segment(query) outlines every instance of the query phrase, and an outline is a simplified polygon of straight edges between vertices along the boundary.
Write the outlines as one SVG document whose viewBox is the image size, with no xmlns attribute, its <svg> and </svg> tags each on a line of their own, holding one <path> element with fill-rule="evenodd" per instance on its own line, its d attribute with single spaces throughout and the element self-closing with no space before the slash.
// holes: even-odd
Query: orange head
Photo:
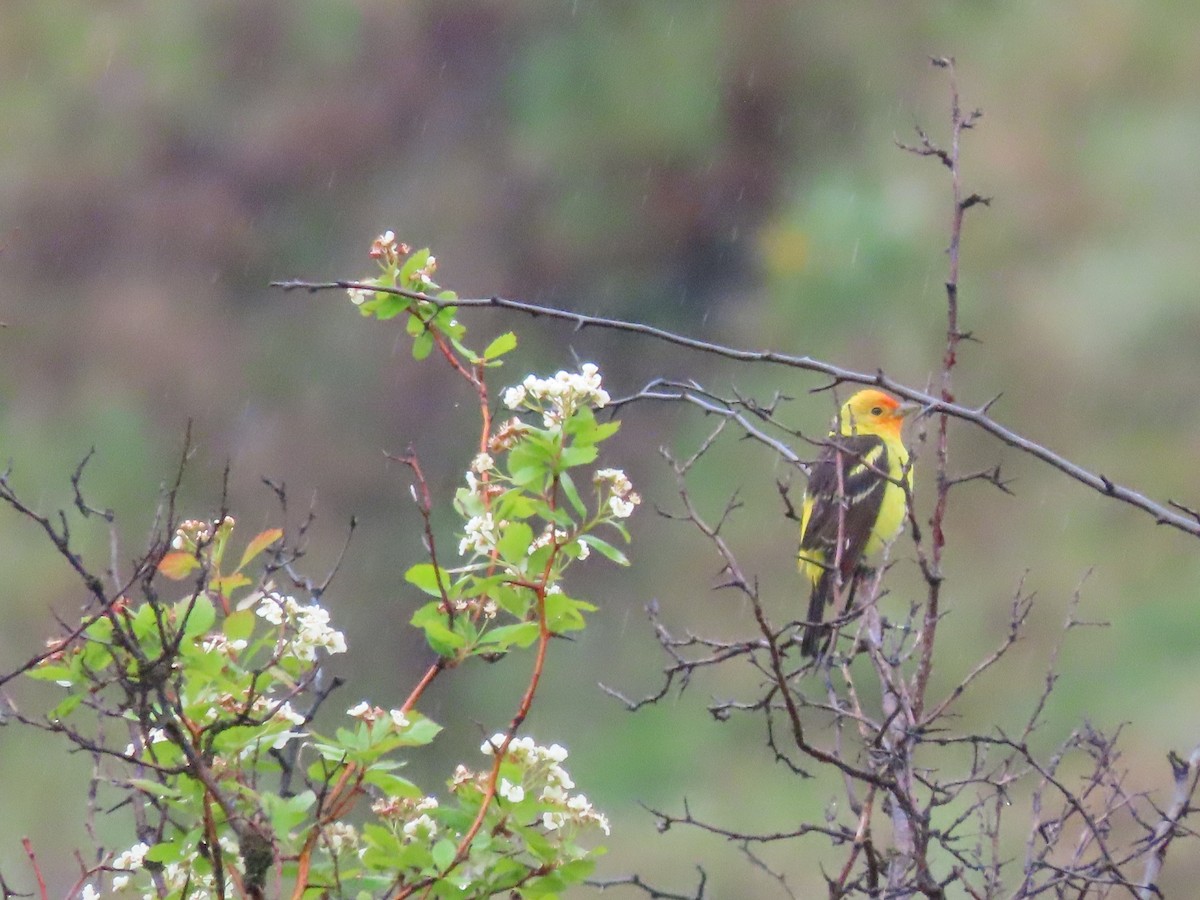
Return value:
<svg viewBox="0 0 1200 900">
<path fill-rule="evenodd" d="M 899 436 L 905 417 L 918 408 L 915 404 L 901 403 L 891 396 L 876 389 L 866 389 L 855 393 L 842 406 L 834 427 L 834 433 L 843 435 L 864 434 L 892 435 Z"/>
</svg>

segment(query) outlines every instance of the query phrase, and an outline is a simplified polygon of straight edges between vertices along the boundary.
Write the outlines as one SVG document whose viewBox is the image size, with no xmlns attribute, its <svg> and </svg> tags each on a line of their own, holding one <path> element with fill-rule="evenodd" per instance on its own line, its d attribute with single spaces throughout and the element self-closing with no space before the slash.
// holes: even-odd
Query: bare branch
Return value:
<svg viewBox="0 0 1200 900">
<path fill-rule="evenodd" d="M 393 294 L 442 306 L 500 309 L 570 322 L 579 330 L 588 327 L 610 329 L 649 337 L 679 346 L 741 362 L 768 363 L 828 375 L 838 382 L 876 386 L 923 406 L 925 414 L 942 414 L 971 423 L 1006 444 L 1051 466 L 1071 478 L 1098 492 L 1132 506 L 1152 516 L 1156 522 L 1200 538 L 1200 521 L 1191 516 L 1181 514 L 1133 489 L 1118 484 L 1077 464 L 994 420 L 983 410 L 942 399 L 894 380 L 882 372 L 868 373 L 844 368 L 807 356 L 799 356 L 768 350 L 752 351 L 700 340 L 642 323 L 588 315 L 567 310 L 499 297 L 442 301 L 419 293 L 350 280 L 319 282 L 292 280 L 270 284 L 285 290 L 306 290 L 311 292 L 353 289 Z"/>
</svg>

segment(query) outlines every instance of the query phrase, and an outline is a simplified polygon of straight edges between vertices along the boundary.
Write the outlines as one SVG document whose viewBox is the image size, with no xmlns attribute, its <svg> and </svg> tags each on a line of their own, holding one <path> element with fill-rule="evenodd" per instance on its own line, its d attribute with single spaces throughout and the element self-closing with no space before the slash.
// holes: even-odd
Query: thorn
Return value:
<svg viewBox="0 0 1200 900">
<path fill-rule="evenodd" d="M 964 211 L 975 205 L 990 206 L 992 198 L 973 193 L 961 201 L 959 205 L 960 210 Z"/>
<path fill-rule="evenodd" d="M 976 412 L 984 416 L 996 402 L 1003 396 L 1003 392 L 1000 392 L 992 398 L 976 409 Z"/>
</svg>

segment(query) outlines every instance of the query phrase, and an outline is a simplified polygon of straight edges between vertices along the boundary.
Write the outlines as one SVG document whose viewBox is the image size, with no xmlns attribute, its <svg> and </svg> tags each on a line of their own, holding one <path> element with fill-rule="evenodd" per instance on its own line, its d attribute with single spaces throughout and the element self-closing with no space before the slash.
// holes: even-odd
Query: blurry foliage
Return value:
<svg viewBox="0 0 1200 900">
<path fill-rule="evenodd" d="M 739 344 L 797 351 L 921 383 L 937 364 L 947 197 L 937 172 L 893 150 L 915 124 L 940 122 L 944 85 L 924 67 L 927 53 L 957 55 L 964 95 L 986 112 L 963 163 L 973 188 L 997 198 L 964 240 L 963 321 L 985 343 L 963 353 L 959 396 L 975 402 L 1004 391 L 997 416 L 1067 455 L 1157 495 L 1195 501 L 1191 462 L 1200 446 L 1195 261 L 1200 10 L 1188 3 L 1070 7 L 941 2 L 921 5 L 574 2 L 458 0 L 75 3 L 52 0 L 0 8 L 0 416 L 3 456 L 54 505 L 75 462 L 95 443 L 93 495 L 125 513 L 132 546 L 140 544 L 154 483 L 169 470 L 190 416 L 201 450 L 189 491 L 215 507 L 224 460 L 233 460 L 233 500 L 243 517 L 264 519 L 271 502 L 257 478 L 275 476 L 318 504 L 314 567 L 331 561 L 351 513 L 363 521 L 333 601 L 363 657 L 345 665 L 377 695 L 423 659 L 387 631 L 409 615 L 399 576 L 419 541 L 404 482 L 378 452 L 416 443 L 425 458 L 447 457 L 463 437 L 416 400 L 426 376 L 398 357 L 383 367 L 394 339 L 331 313 L 329 301 L 267 291 L 270 277 L 353 275 L 362 236 L 393 226 L 403 240 L 436 246 L 464 295 L 500 293 L 652 321 Z M 1083 613 L 1114 621 L 1064 667 L 1063 691 L 1098 721 L 1135 720 L 1142 760 L 1192 736 L 1189 631 L 1194 618 L 1192 547 L 978 438 L 964 435 L 963 461 L 1014 464 L 1017 499 L 986 495 L 952 521 L 951 623 L 978 647 L 991 645 L 1008 587 L 1028 568 L 1049 623 L 1087 568 Z M 653 594 L 671 615 L 737 631 L 740 613 L 706 591 L 702 545 L 652 522 L 635 526 L 671 542 L 657 563 L 604 582 L 627 611 L 595 629 L 594 661 L 635 683 L 660 665 L 639 609 Z M 602 364 L 616 395 L 656 375 L 690 376 L 796 396 L 796 425 L 825 424 L 830 402 L 803 394 L 814 382 L 712 366 L 667 350 L 531 325 L 521 357 L 549 369 L 569 363 L 571 349 Z M 668 795 L 729 772 L 737 755 L 698 752 L 682 717 L 656 732 L 603 711 L 630 734 L 627 755 L 571 748 L 613 785 L 597 802 L 615 811 L 645 770 L 679 779 Z M 70 612 L 78 601 L 9 520 L 0 543 L 6 621 L 0 654 L 25 659 L 47 607 Z M 777 471 L 765 464 L 713 479 L 714 502 L 736 485 L 763 499 L 741 526 L 782 606 L 798 591 L 791 567 L 793 528 L 770 498 Z M 665 441 L 686 453 L 699 427 L 659 410 L 637 416 L 647 437 L 639 483 L 661 474 L 652 449 Z M 593 721 L 594 674 L 574 669 L 551 687 L 566 731 Z M 621 844 L 644 823 L 635 806 L 616 816 L 613 851 L 691 855 L 678 834 Z M 50 857 L 59 828 L 13 813 L 0 828 L 0 871 L 18 859 L 18 821 Z M 431 484 L 449 492 L 460 471 L 430 472 Z M 1048 648 L 1030 637 L 1031 673 Z M 777 815 L 788 821 L 795 797 L 779 795 Z M 473 705 L 473 698 L 434 694 L 439 703 Z M 17 787 L 4 786 L 0 806 L 11 809 Z"/>
</svg>

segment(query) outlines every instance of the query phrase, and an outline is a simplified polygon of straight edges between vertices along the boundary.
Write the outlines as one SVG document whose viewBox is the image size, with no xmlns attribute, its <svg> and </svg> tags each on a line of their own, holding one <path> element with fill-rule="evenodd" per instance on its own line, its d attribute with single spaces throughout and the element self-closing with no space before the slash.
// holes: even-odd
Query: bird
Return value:
<svg viewBox="0 0 1200 900">
<path fill-rule="evenodd" d="M 804 656 L 817 657 L 829 628 L 822 625 L 825 608 L 834 599 L 837 585 L 849 584 L 862 559 L 880 550 L 898 534 L 905 519 L 912 486 L 911 458 L 900 433 L 906 416 L 918 408 L 873 388 L 856 392 L 841 406 L 823 450 L 811 469 L 801 511 L 799 569 L 811 584 L 811 596 L 800 650 Z"/>
</svg>

